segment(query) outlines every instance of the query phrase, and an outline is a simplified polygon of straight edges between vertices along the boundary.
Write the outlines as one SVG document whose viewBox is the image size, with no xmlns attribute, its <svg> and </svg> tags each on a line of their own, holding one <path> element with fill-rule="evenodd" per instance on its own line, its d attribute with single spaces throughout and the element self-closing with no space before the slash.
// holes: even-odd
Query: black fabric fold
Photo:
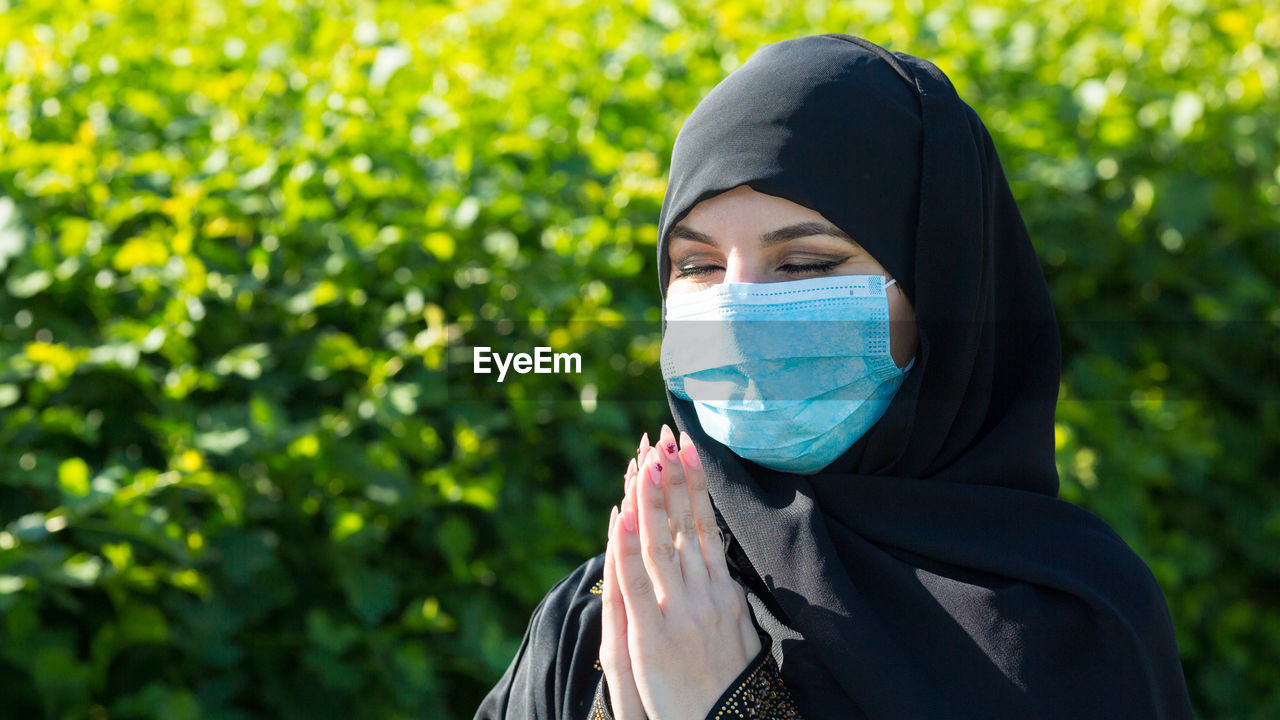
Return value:
<svg viewBox="0 0 1280 720">
<path fill-rule="evenodd" d="M 602 628 L 599 595 L 592 590 L 603 576 L 603 553 L 590 558 L 551 588 L 533 611 L 519 648 L 503 675 L 482 701 L 473 720 L 582 720 L 587 717 L 601 673 L 598 658 Z"/>
</svg>

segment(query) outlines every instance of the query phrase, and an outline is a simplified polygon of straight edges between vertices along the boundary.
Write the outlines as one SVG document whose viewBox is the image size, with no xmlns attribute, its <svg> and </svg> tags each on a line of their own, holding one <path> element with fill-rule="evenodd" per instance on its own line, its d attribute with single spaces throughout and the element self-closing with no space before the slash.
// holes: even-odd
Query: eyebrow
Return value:
<svg viewBox="0 0 1280 720">
<path fill-rule="evenodd" d="M 835 226 L 817 221 L 805 221 L 772 230 L 761 235 L 758 240 L 765 248 L 802 237 L 824 235 L 835 237 L 857 245 L 850 236 Z M 719 246 L 710 236 L 682 225 L 676 225 L 668 235 L 669 240 L 684 239 L 717 247 Z"/>
</svg>

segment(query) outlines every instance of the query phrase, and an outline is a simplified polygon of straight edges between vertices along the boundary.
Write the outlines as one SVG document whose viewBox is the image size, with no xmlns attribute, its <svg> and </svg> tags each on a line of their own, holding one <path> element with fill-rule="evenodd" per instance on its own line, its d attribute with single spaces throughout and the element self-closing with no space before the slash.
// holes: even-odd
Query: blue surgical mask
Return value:
<svg viewBox="0 0 1280 720">
<path fill-rule="evenodd" d="M 885 279 L 880 275 L 849 275 L 769 283 L 721 283 L 705 290 L 666 298 L 666 327 L 662 342 L 661 367 L 668 388 L 678 397 L 692 401 L 703 430 L 743 458 L 777 470 L 805 474 L 815 473 L 835 460 L 881 418 L 915 359 L 900 369 L 891 358 L 889 313 Z"/>
</svg>

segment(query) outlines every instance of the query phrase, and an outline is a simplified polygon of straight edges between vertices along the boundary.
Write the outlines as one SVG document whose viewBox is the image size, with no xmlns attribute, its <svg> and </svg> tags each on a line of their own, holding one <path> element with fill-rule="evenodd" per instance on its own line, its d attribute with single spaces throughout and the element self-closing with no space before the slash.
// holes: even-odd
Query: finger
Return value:
<svg viewBox="0 0 1280 720">
<path fill-rule="evenodd" d="M 640 538 L 637 529 L 637 519 L 633 510 L 624 510 L 614 528 L 613 549 L 616 576 L 623 596 L 628 632 L 628 646 L 634 658 L 636 637 L 646 629 L 655 633 L 662 620 L 662 616 L 655 592 L 655 586 L 643 562 Z M 638 477 L 635 484 L 640 487 L 645 482 L 642 477 Z"/>
<path fill-rule="evenodd" d="M 631 486 L 638 469 L 637 463 L 635 458 L 632 458 L 624 474 L 624 495 L 629 492 L 630 492 Z"/>
<path fill-rule="evenodd" d="M 650 449 L 650 443 L 647 432 L 643 433 L 641 441 L 637 451 L 636 466 L 636 474 L 632 477 L 632 481 L 628 486 L 628 492 L 634 492 L 634 480 L 639 476 L 640 466 Z M 633 511 L 636 510 L 633 497 L 631 507 Z"/>
<path fill-rule="evenodd" d="M 641 473 L 636 484 L 637 503 L 639 507 L 638 528 L 643 560 L 655 585 L 660 602 L 665 602 L 668 598 L 684 596 L 684 583 L 680 560 L 675 550 L 666 508 L 665 492 L 662 486 L 663 466 L 657 449 L 652 447 L 641 466 Z"/>
<path fill-rule="evenodd" d="M 625 650 L 626 629 L 625 618 L 625 610 L 622 606 L 622 596 L 617 584 L 612 550 L 614 530 L 618 514 L 617 505 L 610 510 L 609 533 L 605 554 L 602 593 L 602 665 L 607 654 L 616 668 L 624 665 L 629 666 L 629 657 Z"/>
<path fill-rule="evenodd" d="M 717 583 L 733 580 L 728 571 L 722 532 L 717 523 L 708 488 L 705 473 L 696 447 L 686 432 L 680 432 L 680 456 L 688 487 L 693 512 L 698 528 L 702 552 L 711 580 Z"/>
<path fill-rule="evenodd" d="M 627 511 L 631 512 L 633 518 L 638 516 L 638 507 L 636 503 L 636 496 L 635 489 L 637 481 L 640 477 L 639 472 L 639 465 L 638 463 L 636 472 L 632 475 L 627 484 L 622 506 L 619 511 L 619 520 Z"/>
<path fill-rule="evenodd" d="M 661 472 L 667 511 L 670 518 L 676 551 L 679 558 L 683 580 L 688 591 L 700 597 L 706 595 L 709 587 L 709 573 L 704 559 L 687 481 L 674 436 L 670 428 L 664 424 L 658 446 L 663 468 Z"/>
<path fill-rule="evenodd" d="M 611 703 L 619 720 L 644 717 L 643 705 L 636 687 L 627 644 L 627 629 L 624 602 L 617 579 L 612 540 L 617 523 L 618 509 L 615 505 L 611 511 L 609 541 L 605 552 L 604 581 L 602 595 L 602 632 L 601 665 L 605 672 Z"/>
</svg>

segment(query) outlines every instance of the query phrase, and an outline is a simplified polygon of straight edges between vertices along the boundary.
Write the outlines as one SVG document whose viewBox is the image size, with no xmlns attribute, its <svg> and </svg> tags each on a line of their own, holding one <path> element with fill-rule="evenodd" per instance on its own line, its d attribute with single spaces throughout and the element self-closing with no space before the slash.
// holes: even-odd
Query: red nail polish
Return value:
<svg viewBox="0 0 1280 720">
<path fill-rule="evenodd" d="M 649 475 L 651 482 L 657 487 L 661 487 L 662 483 L 660 474 L 661 466 L 659 463 L 654 463 L 654 465 L 651 469 Z"/>
</svg>

